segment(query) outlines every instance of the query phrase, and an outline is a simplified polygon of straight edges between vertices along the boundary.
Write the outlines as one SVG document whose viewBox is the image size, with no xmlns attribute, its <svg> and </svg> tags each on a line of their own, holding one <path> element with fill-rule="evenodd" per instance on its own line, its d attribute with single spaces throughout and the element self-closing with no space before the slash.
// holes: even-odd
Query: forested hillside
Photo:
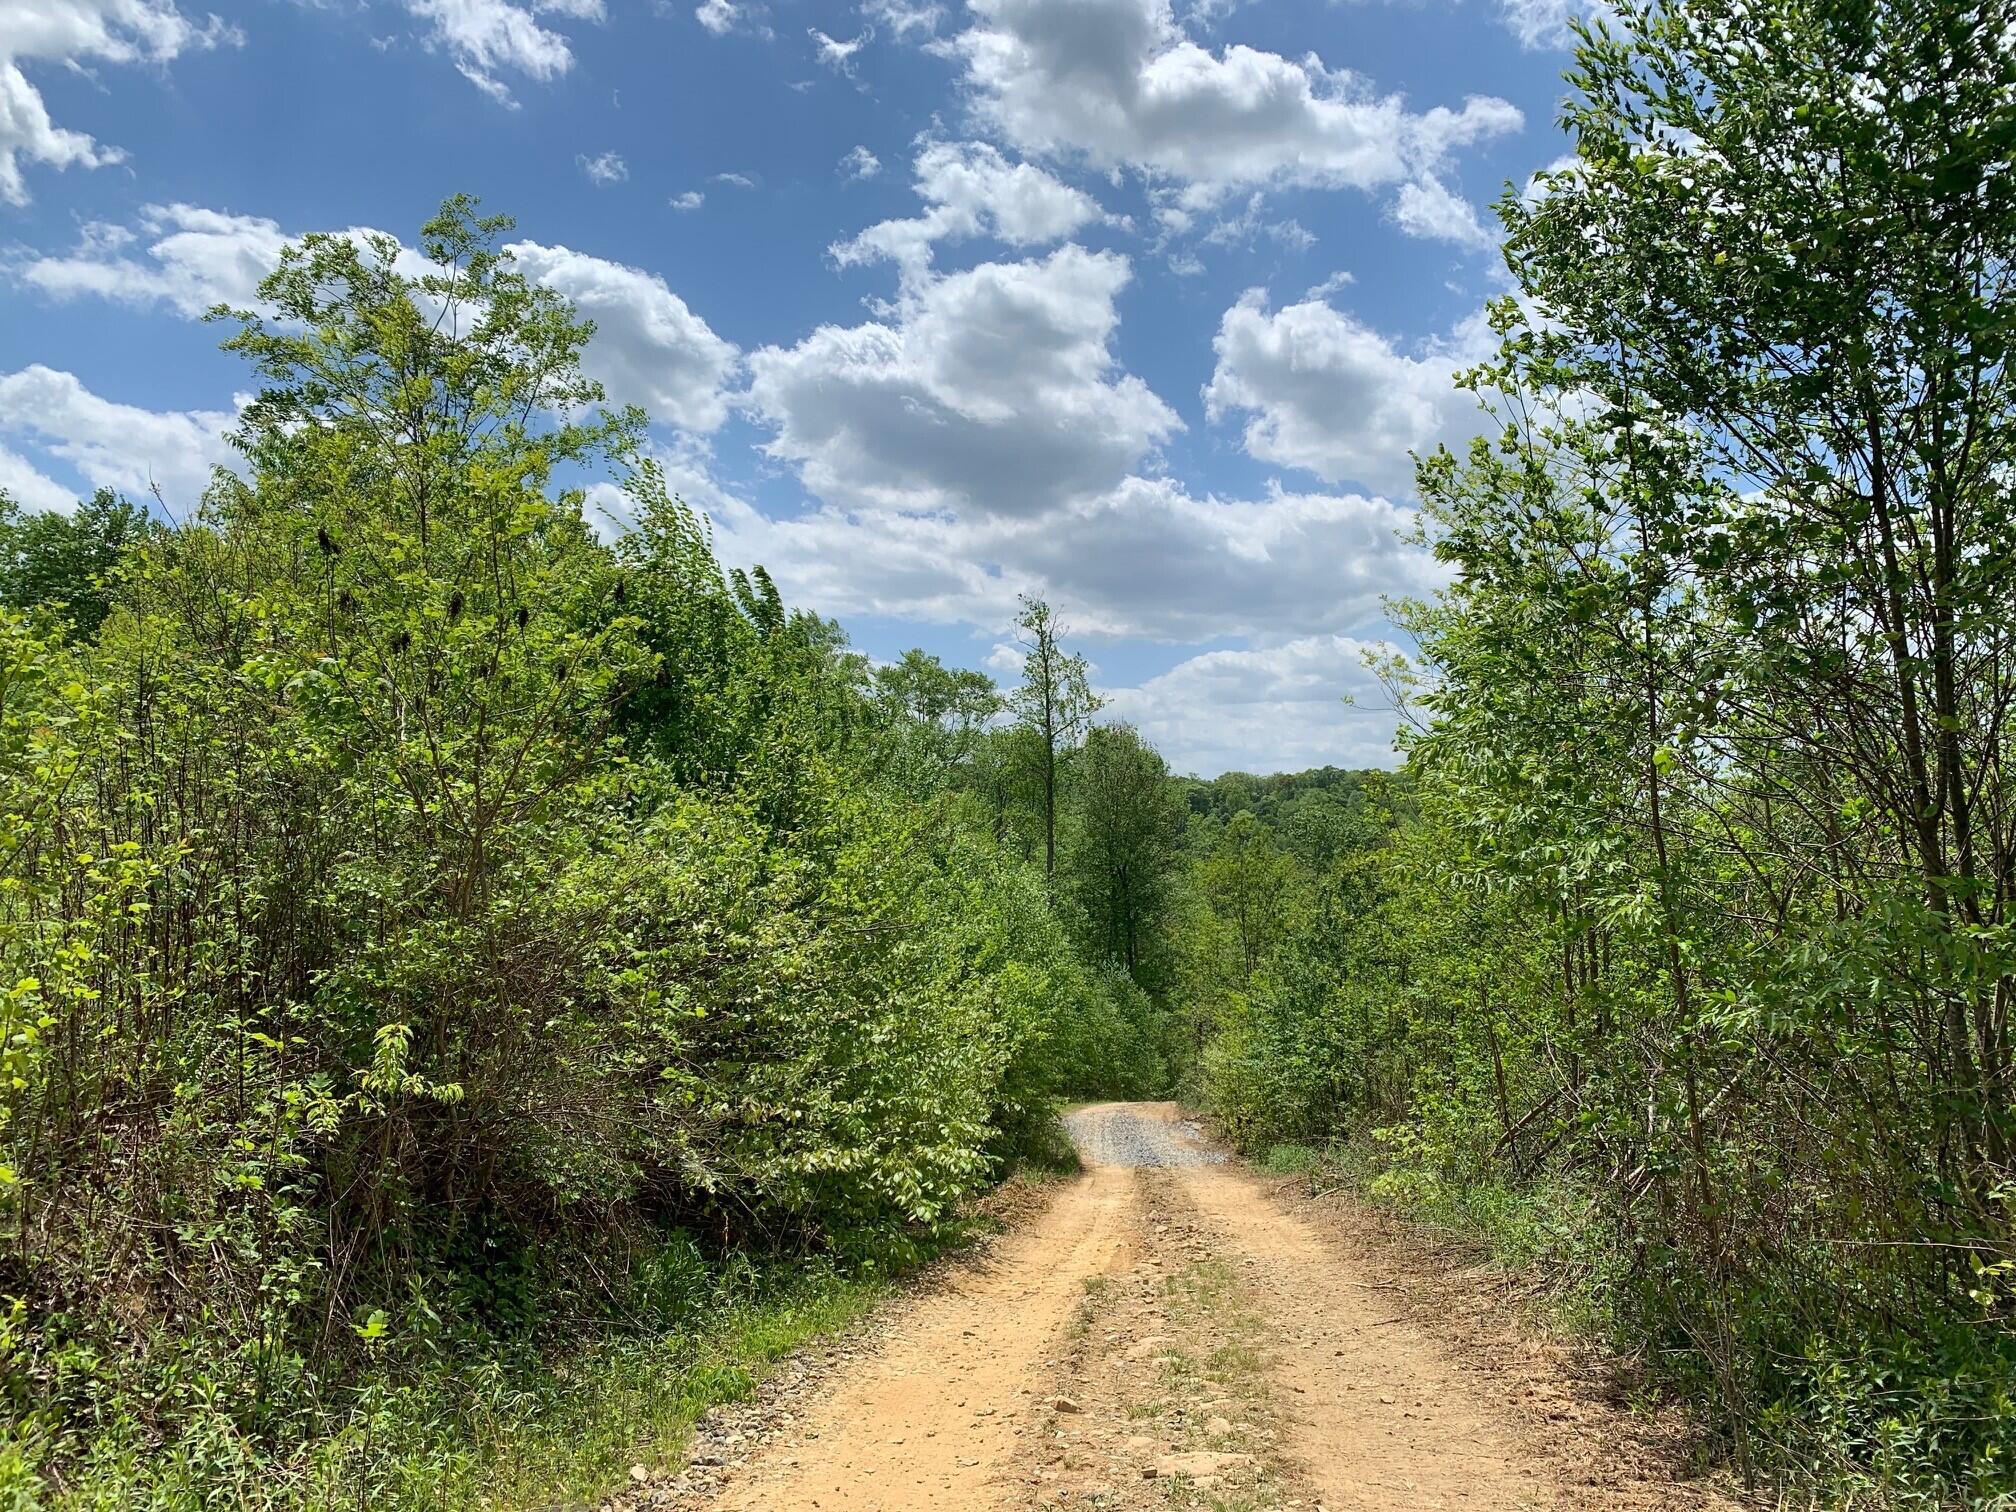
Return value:
<svg viewBox="0 0 2016 1512">
<path fill-rule="evenodd" d="M 1086 785 L 1060 777 L 1096 704 L 1040 603 L 1029 607 L 1030 682 L 1011 696 L 920 653 L 872 668 L 830 623 L 786 607 L 764 573 L 725 572 L 640 445 L 642 416 L 606 409 L 577 366 L 590 329 L 495 250 L 503 225 L 453 201 L 420 238 L 429 271 L 405 274 L 395 243 L 316 236 L 289 250 L 229 339 L 260 389 L 200 518 L 173 527 L 106 496 L 67 516 L 0 511 L 0 969 L 6 1012 L 0 1378 L 11 1407 L 0 1477 L 8 1506 L 458 1505 L 487 1488 L 504 1494 L 535 1430 L 559 1468 L 594 1449 L 625 1464 L 634 1445 L 563 1442 L 602 1423 L 592 1375 L 606 1372 L 644 1416 L 677 1412 L 696 1337 L 744 1315 L 785 1336 L 859 1278 L 926 1252 L 1010 1162 L 1054 1149 L 1053 1105 L 1065 1093 L 1153 1094 L 1167 1081 L 1155 1009 L 1124 969 L 1141 902 L 1112 874 L 1103 783 L 1161 782 L 1157 760 L 1121 731 L 1095 731 Z M 634 527 L 604 545 L 583 517 L 584 486 L 618 484 Z"/>
</svg>

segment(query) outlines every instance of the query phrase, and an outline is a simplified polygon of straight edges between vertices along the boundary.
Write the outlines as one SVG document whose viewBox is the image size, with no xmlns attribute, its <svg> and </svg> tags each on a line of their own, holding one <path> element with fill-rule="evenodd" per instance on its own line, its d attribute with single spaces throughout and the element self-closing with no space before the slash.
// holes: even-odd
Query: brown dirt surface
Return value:
<svg viewBox="0 0 2016 1512">
<path fill-rule="evenodd" d="M 960 1512 L 1034 1508 L 1213 1509 L 1218 1512 L 1611 1509 L 1633 1512 L 1721 1512 L 1737 1505 L 1714 1480 L 1687 1477 L 1684 1422 L 1631 1408 L 1597 1355 L 1549 1344 L 1519 1325 L 1499 1277 L 1411 1245 L 1409 1233 L 1338 1197 L 1316 1198 L 1227 1158 L 1171 1104 L 1105 1104 L 1079 1110 L 1066 1119 L 1087 1168 L 972 1258 L 895 1297 L 860 1331 L 784 1365 L 753 1401 L 710 1414 L 684 1471 L 613 1498 L 605 1512 Z"/>
</svg>

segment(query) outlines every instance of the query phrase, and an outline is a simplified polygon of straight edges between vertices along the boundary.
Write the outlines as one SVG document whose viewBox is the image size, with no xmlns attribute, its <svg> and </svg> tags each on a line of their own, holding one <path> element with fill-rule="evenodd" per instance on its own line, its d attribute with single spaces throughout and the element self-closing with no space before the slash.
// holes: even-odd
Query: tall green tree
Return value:
<svg viewBox="0 0 2016 1512">
<path fill-rule="evenodd" d="M 1097 951 L 1120 962 L 1143 987 L 1159 986 L 1151 958 L 1160 943 L 1182 830 L 1180 798 L 1165 761 L 1129 724 L 1093 726 L 1072 762 L 1072 810 L 1075 821 L 1067 863 Z"/>
<path fill-rule="evenodd" d="M 122 549 L 113 604 L 93 639 L 63 634 L 52 614 L 0 606 L 0 1260 L 11 1291 L 0 1326 L 0 1501 L 24 1506 L 377 1505 L 464 1500 L 481 1457 L 443 1383 L 494 1382 L 490 1404 L 555 1389 L 542 1360 L 692 1326 L 712 1301 L 709 1256 L 770 1247 L 769 1265 L 881 1264 L 914 1253 L 1006 1159 L 1052 1139 L 1055 1099 L 1068 1091 L 1143 1092 L 1163 1074 L 1146 997 L 1118 971 L 1085 960 L 1045 879 L 1018 844 L 998 844 L 957 789 L 992 703 L 984 680 L 915 659 L 881 685 L 833 622 L 791 607 L 763 571 L 727 572 L 637 444 L 642 417 L 608 410 L 580 362 L 593 328 L 516 268 L 501 221 L 455 199 L 423 228 L 419 259 L 389 239 L 315 235 L 288 249 L 227 343 L 253 364 L 259 388 L 198 519 Z M 590 479 L 624 488 L 637 529 L 605 546 L 581 518 Z M 892 781 L 891 742 L 919 758 Z"/>
<path fill-rule="evenodd" d="M 100 489 L 68 515 L 49 511 L 24 513 L 10 496 L 0 489 L 0 603 L 18 608 L 59 605 L 61 617 L 74 635 L 87 639 L 95 635 L 111 607 L 115 590 L 114 574 L 123 556 L 156 529 L 145 510 L 109 490 Z"/>
<path fill-rule="evenodd" d="M 889 760 L 903 783 L 917 790 L 934 791 L 967 779 L 982 745 L 988 724 L 1001 712 L 1005 704 L 992 679 L 979 672 L 953 668 L 920 649 L 911 649 L 895 663 L 876 667 L 871 675 L 872 695 L 895 737 Z"/>
<path fill-rule="evenodd" d="M 1248 977 L 1255 972 L 1287 930 L 1298 870 L 1292 857 L 1283 851 L 1271 830 L 1249 811 L 1240 811 L 1223 826 L 1199 869 L 1199 881 L 1215 908 L 1231 925 L 1237 946 L 1240 970 Z"/>
<path fill-rule="evenodd" d="M 1017 621 L 1018 640 L 1024 655 L 1022 684 L 1009 698 L 1018 723 L 1033 739 L 1038 766 L 1046 877 L 1054 878 L 1057 867 L 1057 832 L 1060 763 L 1084 734 L 1103 702 L 1090 690 L 1084 657 L 1064 650 L 1060 642 L 1063 633 L 1048 602 L 1025 595 Z"/>
<path fill-rule="evenodd" d="M 1574 112 L 1587 172 L 1513 226 L 1516 261 L 1537 297 L 1570 321 L 1543 349 L 1568 384 L 1599 399 L 1614 426 L 1685 427 L 1694 475 L 1713 476 L 1712 496 L 1683 511 L 1663 506 L 1641 528 L 1645 554 L 1674 574 L 1701 572 L 1743 637 L 1676 690 L 1694 699 L 1713 681 L 1721 708 L 1809 718 L 1792 754 L 1834 762 L 1885 824 L 1918 881 L 1926 928 L 1957 945 L 2004 906 L 2013 837 L 1991 793 L 2006 728 L 1993 696 L 2008 653 L 1996 628 L 2011 611 L 2012 520 L 2004 474 L 2016 447 L 2016 392 L 2006 363 L 2015 326 L 2016 187 L 2006 167 L 2016 132 L 2016 68 L 1995 6 L 1871 7 L 1853 12 L 1787 5 L 1773 12 L 1770 57 L 1752 58 L 1719 31 L 1738 18 L 1718 6 L 1644 18 L 1636 46 L 1590 51 L 1584 104 Z M 1946 1071 L 1973 1094 L 1953 1110 L 1959 1147 L 2000 1164 L 2007 1159 L 2010 1061 L 1993 1001 L 1963 974 L 1940 988 Z M 1601 265 L 1565 256 L 1567 239 L 1606 237 L 1621 255 Z M 1648 77 L 1663 84 L 1649 112 L 1634 102 Z"/>
<path fill-rule="evenodd" d="M 2016 245 L 2016 65 L 2004 6 L 1628 1 L 1581 32 L 1565 115 L 1576 157 L 1500 207 L 1519 295 L 1493 310 L 1502 350 L 1470 379 L 1501 421 L 1496 434 L 1421 468 L 1426 540 L 1455 571 L 1447 592 L 1402 614 L 1434 669 L 1422 688 L 1429 729 L 1410 748 L 1422 837 L 1389 847 L 1370 897 L 1378 925 L 1287 946 L 1262 1026 L 1334 1024 L 1327 1058 L 1361 1059 L 1379 1073 L 1335 1084 L 1336 1117 L 1393 1128 L 1432 1180 L 1564 1179 L 1591 1197 L 1624 1277 L 1617 1308 L 1705 1396 L 1739 1461 L 1847 1462 L 1916 1496 L 1988 1499 L 2007 1493 L 2009 1360 L 2013 952 L 2006 929 L 2016 878 L 2006 700 L 2016 593 L 2008 479 L 2016 413 L 2008 367 Z M 1322 1089 L 1281 1079 L 1283 1126 Z M 1953 1305 L 1954 1266 L 1974 1276 L 1965 1307 Z"/>
<path fill-rule="evenodd" d="M 1991 1505 L 2011 1495 L 2016 1124 L 2009 1006 L 2016 1001 L 2016 823 L 2007 716 L 2016 603 L 2016 392 L 2007 363 L 2016 326 L 2016 60 L 2008 5 L 1626 0 L 1580 30 L 1565 117 L 1575 157 L 1500 205 L 1518 295 L 1493 307 L 1500 353 L 1468 378 L 1497 419 L 1491 435 L 1421 465 L 1423 539 L 1453 571 L 1434 601 L 1400 609 L 1428 664 L 1395 833 L 1368 849 L 1344 845 L 1242 995 L 1230 992 L 1204 1066 L 1211 1101 L 1252 1141 L 1336 1132 L 1376 1142 L 1384 1189 L 1548 1227 L 1605 1282 L 1610 1321 L 1701 1397 L 1738 1463 L 1917 1505 Z"/>
</svg>

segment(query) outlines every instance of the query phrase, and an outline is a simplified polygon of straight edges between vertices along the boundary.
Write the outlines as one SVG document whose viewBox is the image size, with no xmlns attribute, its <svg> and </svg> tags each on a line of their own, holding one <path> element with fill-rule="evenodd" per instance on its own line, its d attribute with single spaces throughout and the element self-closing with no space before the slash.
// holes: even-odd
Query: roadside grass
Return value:
<svg viewBox="0 0 2016 1512">
<path fill-rule="evenodd" d="M 105 1383 L 98 1430 L 62 1485 L 40 1473 L 48 1458 L 32 1417 L 0 1422 L 0 1512 L 537 1512 L 557 1506 L 591 1506 L 628 1480 L 632 1464 L 658 1471 L 677 1463 L 697 1420 L 714 1406 L 745 1399 L 792 1350 L 850 1327 L 886 1296 L 896 1278 L 1002 1227 L 1066 1174 L 1048 1163 L 1020 1170 L 937 1237 L 870 1236 L 831 1256 L 731 1254 L 710 1264 L 676 1240 L 658 1287 L 632 1299 L 638 1317 L 583 1320 L 574 1343 L 559 1347 L 495 1341 L 483 1351 L 451 1350 L 394 1328 L 376 1348 L 386 1353 L 345 1395 L 302 1424 L 291 1454 L 244 1431 L 225 1381 L 195 1383 L 205 1408 L 177 1413 L 186 1426 L 165 1444 L 153 1433 L 148 1402 L 137 1385 Z"/>
<path fill-rule="evenodd" d="M 1066 1327 L 1067 1337 L 1075 1342 L 1084 1340 L 1088 1336 L 1093 1320 L 1108 1298 L 1114 1285 L 1113 1278 L 1102 1275 L 1091 1275 L 1082 1278 L 1083 1295 L 1079 1300 Z"/>
<path fill-rule="evenodd" d="M 1293 1143 L 1271 1144 L 1260 1156 L 1256 1163 L 1270 1174 L 1286 1176 L 1304 1173 L 1318 1166 L 1322 1159 L 1322 1151 L 1310 1145 Z"/>
<path fill-rule="evenodd" d="M 631 1464 L 661 1465 L 677 1456 L 697 1419 L 716 1404 L 743 1399 L 792 1348 L 852 1324 L 889 1289 L 881 1275 L 801 1262 L 769 1268 L 725 1266 L 701 1321 L 660 1332 L 599 1336 L 546 1359 L 525 1351 L 373 1369 L 354 1390 L 341 1421 L 292 1456 L 281 1457 L 243 1432 L 222 1400 L 164 1446 L 149 1441 L 143 1403 L 108 1396 L 103 1426 L 67 1484 L 40 1490 L 28 1477 L 10 1477 L 8 1460 L 25 1469 L 25 1458 L 0 1452 L 0 1508 L 13 1512 L 416 1512 L 454 1507 L 513 1512 L 595 1499 L 625 1480 Z"/>
<path fill-rule="evenodd" d="M 533 1508 L 572 1496 L 592 1500 L 623 1481 L 632 1462 L 657 1468 L 678 1459 L 697 1420 L 715 1405 L 746 1399 L 784 1356 L 813 1340 L 838 1333 L 856 1322 L 886 1294 L 889 1283 L 877 1275 L 825 1273 L 796 1277 L 776 1294 L 740 1304 L 695 1338 L 665 1340 L 661 1347 L 595 1351 L 570 1370 L 560 1412 L 528 1416 L 508 1409 L 480 1425 L 478 1462 L 488 1466 L 467 1489 L 478 1506 L 501 1509 Z"/>
<path fill-rule="evenodd" d="M 1004 1219 L 1076 1170 L 1075 1151 L 1069 1160 L 1032 1157 L 936 1240 L 844 1271 L 821 1261 L 795 1263 L 745 1301 L 729 1303 L 716 1321 L 693 1337 L 672 1339 L 670 1351 L 603 1351 L 567 1372 L 578 1388 L 575 1413 L 530 1424 L 517 1415 L 502 1416 L 481 1438 L 490 1472 L 475 1494 L 429 1505 L 474 1505 L 488 1512 L 530 1512 L 573 1497 L 591 1501 L 623 1483 L 633 1462 L 657 1469 L 678 1460 L 698 1419 L 714 1406 L 746 1399 L 775 1366 L 795 1349 L 848 1329 L 886 1297 L 899 1277 L 1008 1226 Z"/>
<path fill-rule="evenodd" d="M 1327 1145 L 1273 1144 L 1255 1162 L 1273 1175 L 1298 1176 L 1312 1196 L 1341 1189 L 1529 1282 L 1528 1303 L 1537 1323 L 1568 1336 L 1616 1342 L 1621 1263 L 1603 1240 L 1593 1195 L 1565 1180 L 1518 1186 L 1499 1180 L 1458 1181 L 1385 1146 L 1338 1140 Z"/>
<path fill-rule="evenodd" d="M 1061 1121 L 1061 1117 L 1030 1138 L 1017 1163 L 1017 1174 L 1012 1180 L 1040 1183 L 1077 1175 L 1083 1171 L 1083 1163 L 1076 1147 Z M 1061 1111 L 1066 1114 L 1081 1105 L 1070 1105 Z"/>
</svg>

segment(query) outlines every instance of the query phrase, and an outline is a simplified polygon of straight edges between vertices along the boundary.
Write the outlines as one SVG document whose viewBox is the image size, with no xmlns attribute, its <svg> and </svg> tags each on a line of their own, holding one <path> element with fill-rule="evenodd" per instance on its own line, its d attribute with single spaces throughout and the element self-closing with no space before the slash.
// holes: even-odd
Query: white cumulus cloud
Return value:
<svg viewBox="0 0 2016 1512">
<path fill-rule="evenodd" d="M 176 515 L 187 518 L 209 482 L 212 467 L 229 463 L 235 456 L 225 437 L 236 421 L 235 413 L 216 411 L 154 411 L 106 399 L 90 390 L 71 373 L 36 364 L 0 376 L 0 442 L 34 447 L 70 465 L 92 485 L 112 488 L 143 499 L 157 486 Z"/>
<path fill-rule="evenodd" d="M 1599 0 L 1499 0 L 1500 17 L 1525 48 L 1536 50 L 1568 48 L 1573 42 L 1571 22 L 1578 17 L 1596 18 L 1614 16 L 1611 7 Z"/>
<path fill-rule="evenodd" d="M 1385 691 L 1365 665 L 1365 654 L 1384 654 L 1385 644 L 1341 635 L 1319 635 L 1259 648 L 1213 650 L 1196 656 L 1134 687 L 1101 689 L 1108 701 L 1103 716 L 1131 722 L 1161 750 L 1175 770 L 1211 777 L 1228 770 L 1282 771 L 1329 765 L 1352 768 L 1395 766 L 1394 734 L 1401 720 L 1387 704 Z"/>
<path fill-rule="evenodd" d="M 872 30 L 866 30 L 852 39 L 841 41 L 816 28 L 808 28 L 808 34 L 814 43 L 817 57 L 821 64 L 838 73 L 851 75 L 857 55 L 872 37 Z"/>
<path fill-rule="evenodd" d="M 427 46 L 445 51 L 463 76 L 500 104 L 515 109 L 515 100 L 500 74 L 516 73 L 536 82 L 549 82 L 569 72 L 574 61 L 568 40 L 536 19 L 539 14 L 595 22 L 603 18 L 602 0 L 540 0 L 529 8 L 501 0 L 404 0 L 407 10 L 427 27 L 423 39 Z"/>
<path fill-rule="evenodd" d="M 834 504 L 909 509 L 975 509 L 992 513 L 1027 513 L 1110 488 L 1181 421 L 1138 377 L 1120 371 L 1108 344 L 1118 321 L 1115 299 L 1131 275 L 1123 256 L 1066 246 L 1041 259 L 986 265 L 909 285 L 885 319 L 851 327 L 823 325 L 792 347 L 765 347 L 750 356 L 749 408 L 776 431 L 768 450 L 796 466 L 811 491 Z"/>
<path fill-rule="evenodd" d="M 1481 223 L 1473 206 L 1431 174 L 1403 185 L 1391 210 L 1395 222 L 1407 235 L 1447 241 L 1471 250 L 1484 251 L 1497 245 L 1497 237 Z"/>
<path fill-rule="evenodd" d="M 859 8 L 862 15 L 871 22 L 886 29 L 900 40 L 915 32 L 928 36 L 934 33 L 943 17 L 943 6 L 925 0 L 864 0 Z"/>
<path fill-rule="evenodd" d="M 70 514 L 76 503 L 75 491 L 49 478 L 25 458 L 0 444 L 0 490 L 26 511 Z"/>
<path fill-rule="evenodd" d="M 655 274 L 560 246 L 524 241 L 509 246 L 523 275 L 564 295 L 599 327 L 583 358 L 584 371 L 604 384 L 613 403 L 639 405 L 660 422 L 701 434 L 719 427 L 726 413 L 725 389 L 738 370 L 739 354 Z M 256 286 L 292 237 L 271 220 L 177 204 L 146 209 L 135 228 L 101 224 L 87 227 L 82 243 L 67 256 L 30 257 L 5 266 L 13 281 L 53 298 L 99 297 L 137 306 L 164 304 L 192 318 L 219 303 L 242 306 L 256 304 Z M 427 270 L 419 253 L 405 249 L 398 264 L 410 276 Z M 354 227 L 344 234 L 358 238 L 376 234 Z"/>
<path fill-rule="evenodd" d="M 1278 490 L 1254 501 L 1198 498 L 1168 480 L 1128 477 L 1102 495 L 1017 516 L 826 507 L 784 518 L 768 518 L 717 485 L 692 458 L 667 464 L 676 487 L 715 521 L 718 545 L 732 562 L 762 562 L 794 598 L 826 611 L 998 628 L 1009 624 L 1021 592 L 1046 595 L 1083 633 L 1181 643 L 1237 635 L 1271 639 L 1350 630 L 1379 622 L 1387 597 L 1431 592 L 1447 575 L 1429 553 L 1406 543 L 1410 511 L 1363 495 L 1293 494 Z"/>
<path fill-rule="evenodd" d="M 24 161 L 56 169 L 103 166 L 125 161 L 125 149 L 99 142 L 88 133 L 56 124 L 24 65 L 80 70 L 90 63 L 164 65 L 185 52 L 243 40 L 237 31 L 214 16 L 192 21 L 169 0 L 0 0 L 0 200 L 20 206 L 29 200 Z"/>
<path fill-rule="evenodd" d="M 654 273 L 561 247 L 527 241 L 509 246 L 525 276 L 562 294 L 598 326 L 583 359 L 584 372 L 604 384 L 613 403 L 639 405 L 657 421 L 700 434 L 712 430 L 726 417 L 724 388 L 738 367 L 738 348 L 721 337 Z"/>
<path fill-rule="evenodd" d="M 694 12 L 696 20 L 707 30 L 717 36 L 727 34 L 734 29 L 742 13 L 741 8 L 727 0 L 705 0 Z"/>
<path fill-rule="evenodd" d="M 1413 356 L 1355 318 L 1315 299 L 1269 311 L 1263 292 L 1254 290 L 1225 312 L 1214 343 L 1217 365 L 1204 393 L 1210 419 L 1244 414 L 1244 447 L 1256 459 L 1305 469 L 1330 482 L 1348 481 L 1406 496 L 1414 489 L 1410 452 L 1426 452 L 1442 441 L 1457 447 L 1488 428 L 1474 396 L 1456 388 L 1452 376 L 1493 351 L 1491 334 L 1479 315 Z"/>
<path fill-rule="evenodd" d="M 1313 54 L 1298 60 L 1238 44 L 1213 52 L 1185 36 L 1166 0 L 973 0 L 974 24 L 949 45 L 965 61 L 965 79 L 976 109 L 1005 139 L 1027 152 L 1079 155 L 1102 168 L 1128 168 L 1183 186 L 1190 209 L 1210 205 L 1231 189 L 1287 185 L 1372 188 L 1406 181 L 1471 141 L 1520 129 L 1522 114 L 1502 98 L 1470 97 L 1460 107 L 1414 112 L 1397 95 L 1379 95 L 1361 76 L 1328 66 Z"/>
<path fill-rule="evenodd" d="M 931 142 L 922 147 L 915 162 L 915 189 L 928 208 L 922 216 L 881 222 L 831 247 L 831 253 L 843 266 L 888 258 L 913 277 L 921 275 L 930 262 L 933 243 L 989 235 L 1018 248 L 1056 241 L 1101 218 L 1099 206 L 1089 196 L 1033 164 L 1008 162 L 994 146 L 971 142 Z"/>
<path fill-rule="evenodd" d="M 288 238 L 275 221 L 181 204 L 144 207 L 135 229 L 101 222 L 87 225 L 78 247 L 69 255 L 26 258 L 11 265 L 8 272 L 19 282 L 53 298 L 100 297 L 135 306 L 165 303 L 186 316 L 197 317 L 216 304 L 249 305 L 258 283 L 275 266 Z M 137 255 L 130 250 L 144 239 L 144 251 Z"/>
<path fill-rule="evenodd" d="M 629 174 L 627 163 L 621 155 L 612 149 L 593 156 L 579 155 L 577 161 L 590 182 L 600 187 L 627 181 Z"/>
</svg>

